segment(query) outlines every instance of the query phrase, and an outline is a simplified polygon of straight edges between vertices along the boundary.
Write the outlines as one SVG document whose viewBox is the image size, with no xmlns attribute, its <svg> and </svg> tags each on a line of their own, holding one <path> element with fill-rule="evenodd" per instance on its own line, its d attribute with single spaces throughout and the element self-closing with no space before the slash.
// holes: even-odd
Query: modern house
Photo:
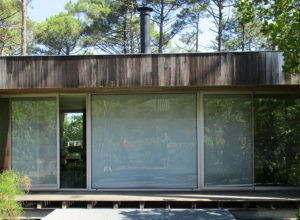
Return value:
<svg viewBox="0 0 300 220">
<path fill-rule="evenodd" d="M 226 190 L 292 189 L 299 190 L 300 182 L 300 90 L 297 76 L 283 74 L 281 68 L 283 61 L 282 52 L 266 52 L 203 53 L 187 54 L 144 54 L 128 55 L 5 57 L 0 58 L 0 135 L 1 169 L 12 169 L 29 175 L 32 180 L 32 190 L 42 191 L 47 190 L 63 191 L 67 189 L 95 191 L 116 190 L 164 190 L 181 191 Z M 64 120 L 71 115 L 82 115 L 82 139 L 63 143 Z"/>
</svg>

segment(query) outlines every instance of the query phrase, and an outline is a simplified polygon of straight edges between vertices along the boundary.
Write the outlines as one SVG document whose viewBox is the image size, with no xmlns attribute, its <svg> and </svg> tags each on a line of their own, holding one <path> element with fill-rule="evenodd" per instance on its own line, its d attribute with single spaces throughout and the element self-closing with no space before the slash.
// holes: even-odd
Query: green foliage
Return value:
<svg viewBox="0 0 300 220">
<path fill-rule="evenodd" d="M 274 49 L 278 46 L 278 48 L 284 52 L 285 62 L 283 66 L 284 72 L 294 74 L 300 74 L 300 2 L 296 0 L 283 0 L 279 1 L 275 0 L 244 0 L 236 4 L 236 8 L 244 14 L 243 19 L 246 22 L 248 22 L 255 17 L 263 21 L 263 33 L 265 37 L 269 37 Z"/>
<path fill-rule="evenodd" d="M 204 127 L 205 163 L 205 167 L 209 167 L 205 179 L 207 185 L 214 185 L 249 184 L 253 180 L 248 178 L 252 176 L 252 144 L 250 132 L 251 126 L 251 97 L 248 95 L 206 95 L 204 98 L 204 113 L 205 123 Z"/>
<path fill-rule="evenodd" d="M 9 55 L 19 55 L 21 51 L 21 36 L 22 14 L 22 1 L 18 0 L 1 0 L 0 3 L 0 56 Z M 31 42 L 32 36 L 31 32 L 33 27 L 33 22 L 27 18 L 27 41 Z M 32 46 L 29 42 L 28 46 L 29 48 L 29 53 Z M 27 3 L 31 2 L 27 0 Z"/>
<path fill-rule="evenodd" d="M 299 150 L 300 142 L 300 126 L 299 122 L 300 116 L 300 99 L 292 96 L 287 97 L 277 96 L 259 96 L 254 99 L 255 125 L 254 123 L 255 139 L 255 178 L 257 184 L 270 185 L 287 185 L 300 186 L 300 154 Z"/>
<path fill-rule="evenodd" d="M 73 118 L 68 118 L 67 115 L 65 115 L 63 125 L 63 146 L 67 146 L 68 141 L 82 141 L 83 139 L 83 114 L 76 115 L 76 114 L 71 117 Z"/>
<path fill-rule="evenodd" d="M 213 48 L 219 50 L 252 50 L 278 48 L 283 51 L 285 60 L 283 70 L 287 73 L 300 73 L 300 51 L 300 3 L 296 0 L 245 0 L 241 1 L 233 0 L 153 0 L 113 0 L 109 1 L 101 0 L 77 0 L 75 3 L 71 1 L 64 6 L 67 12 L 53 16 L 35 26 L 32 21 L 27 20 L 28 54 L 56 54 L 60 55 L 81 54 L 90 54 L 97 51 L 108 53 L 137 53 L 140 49 L 140 38 L 139 15 L 136 10 L 138 6 L 146 4 L 153 8 L 152 17 L 153 26 L 151 32 L 153 52 L 178 51 L 194 52 L 199 51 L 199 35 L 201 31 L 199 25 L 200 19 L 205 15 L 204 10 L 211 16 L 215 29 L 211 30 L 217 34 Z M 20 0 L 1 0 L 0 5 L 0 55 L 15 55 L 20 54 L 21 36 L 21 18 L 22 6 Z M 173 49 L 171 42 L 176 35 L 180 35 L 178 39 L 182 44 Z M 234 2 L 233 14 L 229 16 L 224 10 Z"/>
<path fill-rule="evenodd" d="M 62 143 L 60 156 L 61 160 L 60 171 L 61 169 L 61 188 L 85 188 L 86 184 L 86 171 L 85 167 L 86 161 L 86 153 L 84 143 L 85 143 L 84 139 L 83 130 L 84 132 L 83 126 L 84 122 L 83 121 L 83 113 L 64 113 L 64 118 L 62 130 Z M 68 147 L 68 141 L 80 141 L 83 145 L 82 147 L 72 148 Z M 74 160 L 69 158 L 74 158 L 74 155 L 79 157 Z"/>
<path fill-rule="evenodd" d="M 296 214 L 296 216 L 299 220 L 300 218 L 300 210 L 299 208 Z"/>
<path fill-rule="evenodd" d="M 222 43 L 223 35 L 223 30 L 225 26 L 225 20 L 226 14 L 224 11 L 225 8 L 233 2 L 233 0 L 211 0 L 208 8 L 208 12 L 211 17 L 212 17 L 214 26 L 215 26 L 215 29 L 209 29 L 212 31 L 217 34 L 216 37 L 215 41 L 212 41 L 213 45 L 212 48 L 215 49 L 220 52 L 223 48 L 223 41 Z"/>
<path fill-rule="evenodd" d="M 139 52 L 140 44 L 140 36 L 139 17 L 136 13 L 136 8 L 138 4 L 136 0 L 128 0 L 124 1 L 118 0 L 105 2 L 100 0 L 86 1 L 81 1 L 81 0 L 74 4 L 68 4 L 66 7 L 70 13 L 80 15 L 85 25 L 85 33 L 83 39 L 85 47 L 91 47 L 101 52 L 110 53 L 135 53 Z"/>
<path fill-rule="evenodd" d="M 74 51 L 80 44 L 80 39 L 82 35 L 83 31 L 83 25 L 79 19 L 73 17 L 69 14 L 63 13 L 59 14 L 51 17 L 44 22 L 38 24 L 35 30 L 34 34 L 34 38 L 37 43 L 41 45 L 38 49 L 38 51 L 45 54 L 56 55 L 69 55 L 74 52 Z"/>
<path fill-rule="evenodd" d="M 158 31 L 158 35 L 154 36 L 152 36 L 153 40 L 152 44 L 155 46 L 154 51 L 160 53 L 161 53 L 166 50 L 170 46 L 170 42 L 177 33 L 177 29 L 174 29 L 172 26 L 176 18 L 176 11 L 180 9 L 185 2 L 186 1 L 178 0 L 152 0 L 154 1 L 147 0 L 142 1 L 153 8 L 152 19 L 154 22 Z"/>
<path fill-rule="evenodd" d="M 31 178 L 31 182 L 33 186 L 40 186 L 45 183 L 50 184 L 56 184 L 56 151 L 51 147 L 56 146 L 56 103 L 55 98 L 28 98 L 24 99 L 13 99 L 11 105 L 11 123 L 12 131 L 11 136 L 13 148 L 11 153 L 14 159 L 12 161 L 12 168 L 26 174 Z"/>
<path fill-rule="evenodd" d="M 262 22 L 259 21 L 258 18 L 249 15 L 249 20 L 244 19 L 245 13 L 248 13 L 244 11 L 239 11 L 234 8 L 232 11 L 233 13 L 232 17 L 226 21 L 224 28 L 223 36 L 223 46 L 225 51 L 228 50 L 232 51 L 239 50 L 245 51 L 258 50 L 264 48 L 268 48 L 268 43 L 263 35 L 262 30 Z"/>
<path fill-rule="evenodd" d="M 20 203 L 14 199 L 16 195 L 23 195 L 24 193 L 24 188 L 27 192 L 28 191 L 30 186 L 30 179 L 26 176 L 25 176 L 13 171 L 5 171 L 4 173 L 0 174 L 0 219 L 16 219 L 20 216 L 21 216 L 23 212 L 22 207 Z"/>
<path fill-rule="evenodd" d="M 106 1 L 104 0 L 78 0 L 76 3 L 72 4 L 70 0 L 70 2 L 66 4 L 65 9 L 67 9 L 71 14 L 75 14 L 80 15 L 87 24 L 92 24 L 95 20 L 99 19 L 101 20 L 103 19 L 109 14 L 110 10 L 107 6 Z"/>
<path fill-rule="evenodd" d="M 17 0 L 1 0 L 0 3 L 0 45 L 1 55 L 14 55 L 20 53 L 20 49 L 21 39 L 20 40 L 21 32 L 21 1 Z"/>
<path fill-rule="evenodd" d="M 203 0 L 199 1 L 189 0 L 186 5 L 177 15 L 177 20 L 174 24 L 173 27 L 175 32 L 178 33 L 184 31 L 181 35 L 180 40 L 184 45 L 182 48 L 183 51 L 192 52 L 198 52 L 199 50 L 199 35 L 202 33 L 199 25 L 201 17 L 202 19 L 205 15 L 205 10 L 207 9 L 209 1 Z"/>
</svg>

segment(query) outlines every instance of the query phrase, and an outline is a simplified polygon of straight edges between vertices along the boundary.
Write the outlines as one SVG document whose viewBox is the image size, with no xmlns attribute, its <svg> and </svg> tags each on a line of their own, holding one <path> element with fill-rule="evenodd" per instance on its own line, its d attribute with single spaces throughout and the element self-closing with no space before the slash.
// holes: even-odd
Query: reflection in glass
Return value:
<svg viewBox="0 0 300 220">
<path fill-rule="evenodd" d="M 197 154 L 196 145 L 196 95 L 192 94 L 149 94 L 145 95 L 96 95 L 92 96 L 92 188 L 192 188 L 197 187 L 197 165 L 196 158 Z"/>
<path fill-rule="evenodd" d="M 255 136 L 255 184 L 267 186 L 271 185 L 278 186 L 300 186 L 300 97 L 285 95 L 259 95 L 254 96 Z"/>
<path fill-rule="evenodd" d="M 225 185 L 223 186 L 245 185 L 249 185 L 253 183 L 252 162 L 252 136 L 251 127 L 252 115 L 251 111 L 252 105 L 251 100 L 251 96 L 247 95 L 205 95 L 204 98 L 204 154 L 204 165 L 205 185 L 210 186 Z"/>
<path fill-rule="evenodd" d="M 56 113 L 56 98 L 24 98 L 22 99 L 13 99 L 11 103 L 12 145 L 12 169 L 23 173 L 29 176 L 33 187 L 56 187 L 57 183 L 56 177 L 57 169 L 57 139 L 56 128 L 57 124 Z"/>
</svg>

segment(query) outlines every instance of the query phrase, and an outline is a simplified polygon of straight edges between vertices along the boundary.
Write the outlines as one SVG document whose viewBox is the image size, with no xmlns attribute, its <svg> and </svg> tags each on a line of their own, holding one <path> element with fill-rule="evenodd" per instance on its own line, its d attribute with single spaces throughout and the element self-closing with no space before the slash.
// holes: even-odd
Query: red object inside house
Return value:
<svg viewBox="0 0 300 220">
<path fill-rule="evenodd" d="M 129 146 L 127 139 L 126 141 L 125 139 L 124 144 L 125 148 L 128 148 Z"/>
</svg>

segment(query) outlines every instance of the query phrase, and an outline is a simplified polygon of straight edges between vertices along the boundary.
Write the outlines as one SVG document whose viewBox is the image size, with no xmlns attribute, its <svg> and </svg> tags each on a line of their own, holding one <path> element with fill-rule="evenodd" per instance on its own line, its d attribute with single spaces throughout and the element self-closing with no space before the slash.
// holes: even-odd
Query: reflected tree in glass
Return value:
<svg viewBox="0 0 300 220">
<path fill-rule="evenodd" d="M 250 95 L 219 95 L 204 95 L 204 177 L 205 185 L 209 186 L 226 185 L 230 186 L 239 185 L 250 185 L 253 183 L 252 154 L 252 104 Z"/>
<path fill-rule="evenodd" d="M 254 97 L 255 135 L 255 181 L 256 185 L 295 186 L 300 186 L 300 97 L 289 95 L 257 95 Z"/>
<path fill-rule="evenodd" d="M 12 169 L 20 172 L 29 176 L 33 187 L 55 187 L 56 185 L 57 156 L 56 129 L 56 98 L 21 98 L 19 99 L 12 99 L 11 105 L 12 143 Z"/>
<path fill-rule="evenodd" d="M 92 96 L 92 184 L 93 188 L 175 188 L 197 187 L 196 136 L 196 95 L 192 94 L 148 94 L 144 95 L 96 95 Z"/>
</svg>

